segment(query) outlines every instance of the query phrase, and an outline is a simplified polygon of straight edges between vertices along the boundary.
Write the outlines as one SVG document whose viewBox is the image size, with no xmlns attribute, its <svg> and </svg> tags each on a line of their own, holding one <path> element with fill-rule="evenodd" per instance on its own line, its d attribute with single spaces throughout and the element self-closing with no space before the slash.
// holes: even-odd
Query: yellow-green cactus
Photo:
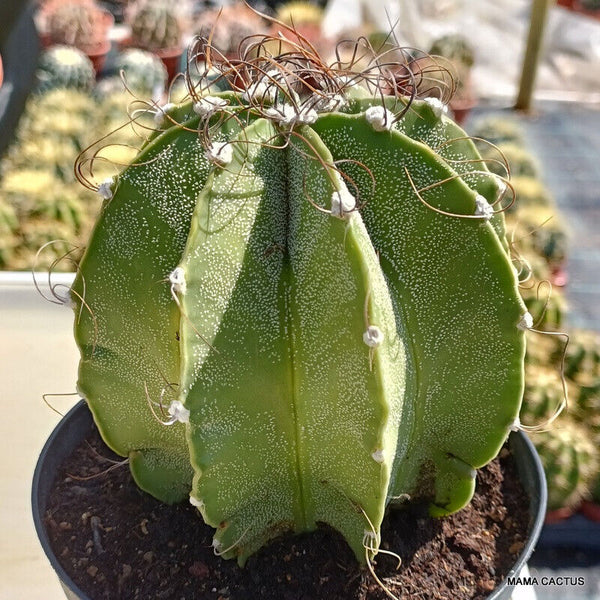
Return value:
<svg viewBox="0 0 600 600">
<path fill-rule="evenodd" d="M 496 456 L 518 416 L 523 388 L 524 336 L 532 321 L 519 295 L 497 202 L 503 187 L 481 167 L 475 147 L 444 113 L 441 102 L 380 94 L 391 85 L 385 71 L 373 85 L 372 71 L 356 74 L 335 65 L 328 68 L 306 48 L 280 56 L 266 56 L 253 49 L 243 66 L 220 65 L 234 91 L 205 97 L 194 91 L 192 103 L 157 108 L 157 130 L 127 170 L 97 188 L 106 200 L 72 289 L 77 314 L 75 333 L 81 352 L 79 386 L 108 445 L 128 458 L 137 484 L 164 501 L 189 499 L 216 530 L 214 550 L 241 562 L 283 530 L 306 531 L 326 522 L 341 532 L 361 561 L 378 551 L 380 524 L 388 504 L 407 500 L 428 501 L 432 515 L 444 515 L 462 508 L 473 495 L 475 470 Z"/>
</svg>

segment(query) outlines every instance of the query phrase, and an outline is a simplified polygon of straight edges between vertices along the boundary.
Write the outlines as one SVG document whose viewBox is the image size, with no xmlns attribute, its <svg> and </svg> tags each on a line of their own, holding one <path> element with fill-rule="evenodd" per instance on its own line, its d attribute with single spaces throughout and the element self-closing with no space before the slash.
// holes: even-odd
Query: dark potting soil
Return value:
<svg viewBox="0 0 600 600">
<path fill-rule="evenodd" d="M 213 530 L 204 524 L 196 509 L 187 503 L 167 507 L 137 488 L 125 464 L 105 472 L 113 464 L 109 460 L 122 460 L 107 449 L 95 430 L 62 466 L 49 502 L 45 520 L 54 551 L 73 580 L 94 600 L 205 600 L 382 600 L 387 597 L 368 570 L 360 567 L 341 535 L 326 527 L 309 534 L 282 536 L 250 558 L 244 569 L 213 554 L 212 544 Z M 395 551 L 403 559 L 399 569 L 395 558 L 380 553 L 376 558 L 376 574 L 397 597 L 415 599 L 467 600 L 485 598 L 507 573 L 524 546 L 529 519 L 527 497 L 519 484 L 511 455 L 505 449 L 499 458 L 477 473 L 477 491 L 470 505 L 453 516 L 433 520 L 420 510 L 391 510 L 382 527 L 382 548 Z"/>
</svg>

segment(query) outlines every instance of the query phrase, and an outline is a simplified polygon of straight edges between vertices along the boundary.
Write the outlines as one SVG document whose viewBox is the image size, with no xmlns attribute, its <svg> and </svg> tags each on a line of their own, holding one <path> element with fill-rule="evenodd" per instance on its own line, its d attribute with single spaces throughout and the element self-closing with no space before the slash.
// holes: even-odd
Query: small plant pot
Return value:
<svg viewBox="0 0 600 600">
<path fill-rule="evenodd" d="M 171 82 L 180 71 L 181 56 L 184 50 L 180 47 L 175 48 L 171 48 L 155 50 L 153 51 L 162 61 L 168 73 L 168 81 Z"/>
<path fill-rule="evenodd" d="M 111 42 L 107 39 L 100 45 L 93 49 L 86 49 L 85 53 L 91 61 L 95 71 L 97 78 L 100 75 L 105 65 L 107 57 L 111 49 Z"/>
<path fill-rule="evenodd" d="M 580 508 L 580 513 L 584 515 L 588 519 L 597 523 L 600 523 L 600 504 L 596 502 L 586 500 L 582 504 Z"/>
<path fill-rule="evenodd" d="M 573 10 L 579 13 L 592 18 L 596 19 L 600 19 L 600 8 L 586 8 L 581 0 L 573 0 L 572 5 Z"/>
<path fill-rule="evenodd" d="M 561 522 L 570 518 L 574 513 L 574 509 L 567 507 L 563 507 L 558 509 L 552 510 L 547 512 L 544 521 L 547 524 L 555 524 Z"/>
<path fill-rule="evenodd" d="M 42 546 L 59 579 L 68 600 L 90 600 L 90 596 L 76 585 L 60 563 L 50 544 L 50 539 L 45 524 L 45 515 L 49 496 L 58 469 L 61 464 L 86 437 L 95 426 L 86 404 L 82 401 L 71 410 L 59 423 L 48 439 L 40 455 L 33 477 L 32 497 L 33 519 Z M 508 600 L 512 593 L 512 586 L 508 584 L 510 578 L 519 575 L 534 549 L 543 525 L 546 503 L 546 487 L 543 469 L 538 456 L 532 444 L 522 432 L 510 434 L 509 446 L 516 462 L 521 483 L 530 500 L 530 524 L 529 533 L 522 551 L 508 575 L 488 596 L 488 600 Z"/>
</svg>

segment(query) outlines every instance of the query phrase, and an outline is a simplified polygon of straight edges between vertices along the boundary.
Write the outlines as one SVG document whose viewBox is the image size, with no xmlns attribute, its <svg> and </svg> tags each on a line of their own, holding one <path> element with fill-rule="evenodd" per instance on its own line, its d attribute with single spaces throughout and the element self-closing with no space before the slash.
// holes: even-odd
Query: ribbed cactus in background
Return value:
<svg viewBox="0 0 600 600">
<path fill-rule="evenodd" d="M 193 90 L 193 101 L 157 110 L 157 131 L 128 170 L 98 188 L 106 200 L 71 292 L 76 306 L 75 335 L 81 351 L 79 386 L 108 445 L 130 459 L 130 469 L 141 488 L 169 503 L 189 499 L 216 530 L 214 550 L 241 562 L 281 531 L 307 531 L 324 522 L 341 532 L 361 561 L 373 556 L 380 543 L 380 527 L 387 504 L 427 501 L 432 515 L 444 515 L 462 508 L 474 494 L 475 470 L 497 455 L 519 413 L 523 384 L 524 335 L 532 323 L 520 298 L 499 212 L 502 186 L 483 167 L 473 144 L 445 114 L 439 100 L 413 101 L 398 86 L 394 73 L 372 64 L 362 73 L 351 73 L 351 65 L 325 66 L 309 49 L 300 46 L 276 57 L 251 48 L 241 65 L 219 64 L 234 91 L 209 96 Z M 396 88 L 397 96 L 383 96 L 379 90 Z"/>
<path fill-rule="evenodd" d="M 109 14 L 101 9 L 94 1 L 78 0 L 72 0 L 57 5 L 47 10 L 45 27 L 52 43 L 73 46 L 85 51 L 97 49 L 105 43 L 112 20 Z"/>
<path fill-rule="evenodd" d="M 93 66 L 89 58 L 76 48 L 62 45 L 57 45 L 43 52 L 40 58 L 36 74 L 37 86 L 37 91 L 42 92 L 57 88 L 72 88 L 89 91 L 93 86 L 95 79 L 95 74 Z"/>
<path fill-rule="evenodd" d="M 551 430 L 534 434 L 532 438 L 544 466 L 548 484 L 548 510 L 556 510 L 562 508 L 574 508 L 584 499 L 590 497 L 591 489 L 600 469 L 600 458 L 598 448 L 591 439 L 589 431 L 584 427 L 569 419 L 562 419 L 555 424 Z"/>
<path fill-rule="evenodd" d="M 135 46 L 152 51 L 175 48 L 179 47 L 181 36 L 181 28 L 171 6 L 164 2 L 148 2 L 139 7 L 134 13 L 131 21 L 132 41 Z"/>
<path fill-rule="evenodd" d="M 132 48 L 124 51 L 118 56 L 116 67 L 119 72 L 123 71 L 127 87 L 136 92 L 160 99 L 164 93 L 168 78 L 167 71 L 161 60 L 153 53 L 136 48 Z"/>
</svg>

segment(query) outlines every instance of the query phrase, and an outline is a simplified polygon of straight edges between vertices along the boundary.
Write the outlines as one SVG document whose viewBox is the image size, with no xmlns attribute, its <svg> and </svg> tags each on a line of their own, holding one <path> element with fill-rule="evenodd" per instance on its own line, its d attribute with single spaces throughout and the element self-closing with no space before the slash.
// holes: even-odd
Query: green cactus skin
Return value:
<svg viewBox="0 0 600 600">
<path fill-rule="evenodd" d="M 37 91 L 43 93 L 56 88 L 72 88 L 80 90 L 91 90 L 95 80 L 95 71 L 89 58 L 76 48 L 62 45 L 54 46 L 43 52 L 39 60 L 38 69 L 36 73 L 37 85 Z"/>
<path fill-rule="evenodd" d="M 150 52 L 135 48 L 124 50 L 119 56 L 117 62 L 117 70 L 124 72 L 126 84 L 129 88 L 140 93 L 159 99 L 162 97 L 166 86 L 168 77 L 166 68 L 162 62 L 157 56 Z"/>
<path fill-rule="evenodd" d="M 482 174 L 473 143 L 431 103 L 415 101 L 393 130 L 376 131 L 371 123 L 379 99 L 348 91 L 346 113 L 322 111 L 306 124 L 283 125 L 261 101 L 246 106 L 243 93 L 220 95 L 229 104 L 210 117 L 195 116 L 190 104 L 172 107 L 133 165 L 102 191 L 108 196 L 72 289 L 76 310 L 75 335 L 82 354 L 78 383 L 109 446 L 129 459 L 132 472 L 139 486 L 168 503 L 188 497 L 216 530 L 215 551 L 241 562 L 283 530 L 306 531 L 323 521 L 341 531 L 361 562 L 366 559 L 365 541 L 376 549 L 385 508 L 401 496 L 428 503 L 434 516 L 463 508 L 473 495 L 475 470 L 496 456 L 518 414 L 523 388 L 524 314 L 499 215 L 480 218 L 481 196 L 494 203 L 499 189 L 493 178 Z M 152 416 L 162 393 L 164 409 L 177 399 L 190 415 L 167 427 Z M 403 100 L 384 99 L 398 113 L 406 107 Z M 221 159 L 210 158 L 210 149 L 231 154 Z"/>
<path fill-rule="evenodd" d="M 181 35 L 181 29 L 171 7 L 166 2 L 160 2 L 156 3 L 148 3 L 140 7 L 135 13 L 131 23 L 132 36 L 133 44 L 142 48 L 151 51 L 163 49 L 170 49 L 179 47 Z"/>
<path fill-rule="evenodd" d="M 548 486 L 548 511 L 557 510 L 561 508 L 576 508 L 582 500 L 591 496 L 591 488 L 598 474 L 600 466 L 598 448 L 591 439 L 588 430 L 584 427 L 567 418 L 562 418 L 549 430 L 533 434 L 532 439 L 541 459 L 546 475 Z"/>
</svg>

